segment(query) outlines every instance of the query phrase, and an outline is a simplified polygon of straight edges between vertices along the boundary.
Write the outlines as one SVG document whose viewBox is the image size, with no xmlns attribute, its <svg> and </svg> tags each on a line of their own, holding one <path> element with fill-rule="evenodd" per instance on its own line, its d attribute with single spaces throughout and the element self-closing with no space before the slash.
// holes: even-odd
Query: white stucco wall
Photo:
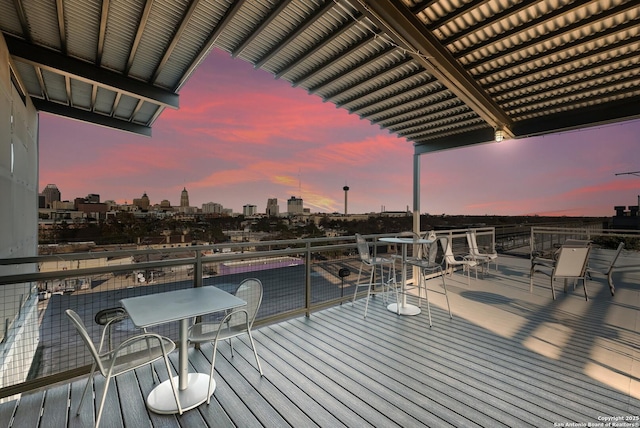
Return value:
<svg viewBox="0 0 640 428">
<path fill-rule="evenodd" d="M 38 175 L 38 114 L 28 96 L 24 101 L 12 82 L 10 71 L 12 66 L 19 82 L 20 77 L 10 58 L 3 36 L 0 33 L 0 259 L 31 256 L 37 255 Z M 37 297 L 34 292 L 35 284 L 20 284 L 0 285 L 0 339 L 4 339 L 0 345 L 0 387 L 23 380 L 30 366 L 37 343 Z M 6 266 L 0 265 L 0 276 L 32 272 L 38 268 L 34 265 Z"/>
</svg>

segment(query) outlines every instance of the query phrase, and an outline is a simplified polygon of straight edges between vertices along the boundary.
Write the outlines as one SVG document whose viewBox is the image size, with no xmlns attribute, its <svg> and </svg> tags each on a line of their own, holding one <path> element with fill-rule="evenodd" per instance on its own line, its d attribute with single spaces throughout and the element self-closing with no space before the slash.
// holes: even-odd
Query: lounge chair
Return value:
<svg viewBox="0 0 640 428">
<path fill-rule="evenodd" d="M 450 240 L 446 237 L 441 237 L 440 239 L 441 245 L 444 250 L 444 257 L 446 269 L 447 273 L 451 269 L 452 273 L 455 266 L 462 266 L 464 274 L 465 269 L 467 272 L 468 285 L 470 285 L 470 268 L 473 267 L 476 271 L 476 281 L 477 279 L 477 270 L 478 262 L 467 256 L 454 255 L 451 244 Z"/>
<path fill-rule="evenodd" d="M 545 258 L 541 256 L 537 255 L 532 257 L 531 261 L 530 276 L 533 276 L 535 266 L 545 266 L 548 268 L 552 268 L 557 261 L 560 251 L 559 247 L 552 255 L 553 258 Z M 586 247 L 590 245 L 592 241 L 588 240 L 566 239 L 562 245 L 566 246 L 575 247 Z"/>
<path fill-rule="evenodd" d="M 469 248 L 469 256 L 474 260 L 480 265 L 482 266 L 486 265 L 488 270 L 490 264 L 494 263 L 497 271 L 498 265 L 497 261 L 498 255 L 494 249 L 490 252 L 482 251 L 479 250 L 476 237 L 476 232 L 477 231 L 474 230 L 466 232 L 467 241 Z"/>
<path fill-rule="evenodd" d="M 546 275 L 550 277 L 550 282 L 553 300 L 555 296 L 554 282 L 557 277 L 565 280 L 564 287 L 565 294 L 567 290 L 567 279 L 582 280 L 584 289 L 585 299 L 588 300 L 587 288 L 586 284 L 587 278 L 587 265 L 591 248 L 590 244 L 585 245 L 581 241 L 577 243 L 564 243 L 557 252 L 557 260 L 548 262 L 551 259 L 545 259 L 544 264 L 541 260 L 540 262 L 532 265 L 530 279 L 530 292 L 533 292 L 533 282 L 534 274 L 538 272 Z"/>
</svg>

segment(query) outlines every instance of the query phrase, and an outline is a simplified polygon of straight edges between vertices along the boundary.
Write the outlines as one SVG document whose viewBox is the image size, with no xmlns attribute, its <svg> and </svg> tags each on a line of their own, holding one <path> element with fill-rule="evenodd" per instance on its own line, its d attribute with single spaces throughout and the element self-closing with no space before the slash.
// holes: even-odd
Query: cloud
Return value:
<svg viewBox="0 0 640 428">
<path fill-rule="evenodd" d="M 383 206 L 390 210 L 402 210 L 412 203 L 413 169 L 413 145 L 308 93 L 215 49 L 180 91 L 180 110 L 165 110 L 154 125 L 152 138 L 148 138 L 57 117 L 44 113 L 40 114 L 40 188 L 55 182 L 67 200 L 97 192 L 104 199 L 130 200 L 146 191 L 154 203 L 166 198 L 177 204 L 183 186 L 189 190 L 192 206 L 213 200 L 237 211 L 246 203 L 265 204 L 268 197 L 277 197 L 282 207 L 291 195 L 302 196 L 307 207 L 320 211 L 343 211 L 343 185 L 349 184 L 349 212 L 375 212 Z M 640 186 L 638 177 L 614 175 L 623 172 L 640 170 L 640 151 L 636 140 L 640 130 L 640 120 L 553 135 L 474 146 L 422 155 L 420 159 L 421 209 L 433 213 L 519 215 L 529 213 L 554 213 L 558 215 L 611 215 L 614 205 L 635 205 Z"/>
</svg>

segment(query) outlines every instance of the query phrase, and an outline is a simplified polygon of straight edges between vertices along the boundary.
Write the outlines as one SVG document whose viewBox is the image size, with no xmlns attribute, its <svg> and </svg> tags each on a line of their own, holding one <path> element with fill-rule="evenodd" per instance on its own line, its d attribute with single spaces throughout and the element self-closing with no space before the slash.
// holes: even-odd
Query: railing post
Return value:
<svg viewBox="0 0 640 428">
<path fill-rule="evenodd" d="M 307 241 L 305 252 L 305 301 L 306 317 L 309 318 L 311 313 L 311 243 Z"/>
<path fill-rule="evenodd" d="M 201 252 L 202 251 L 196 250 L 194 268 L 194 287 L 202 287 L 203 283 L 202 275 L 203 273 Z M 195 322 L 202 322 L 202 316 L 197 316 Z M 200 343 L 195 343 L 195 349 L 199 350 L 201 345 Z M 183 324 L 181 321 L 180 325 L 181 329 Z M 187 332 L 181 332 L 181 334 L 186 333 Z"/>
<path fill-rule="evenodd" d="M 203 272 L 202 263 L 201 251 L 197 250 L 196 251 L 195 261 L 194 268 L 194 287 L 202 287 L 203 284 L 202 281 Z"/>
</svg>

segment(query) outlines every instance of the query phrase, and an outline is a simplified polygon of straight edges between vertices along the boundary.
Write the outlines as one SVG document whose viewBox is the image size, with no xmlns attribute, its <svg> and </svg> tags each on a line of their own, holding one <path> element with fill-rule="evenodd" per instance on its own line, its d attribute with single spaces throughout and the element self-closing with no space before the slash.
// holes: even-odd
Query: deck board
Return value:
<svg viewBox="0 0 640 428">
<path fill-rule="evenodd" d="M 230 384 L 234 385 L 234 389 L 239 396 L 244 397 L 249 407 L 253 409 L 265 409 L 272 408 L 274 412 L 258 415 L 260 421 L 267 421 L 266 425 L 270 425 L 269 420 L 275 425 L 286 424 L 293 426 L 302 426 L 309 427 L 314 425 L 313 420 L 299 407 L 291 405 L 291 401 L 282 391 L 280 386 L 276 385 L 269 379 L 261 377 L 255 365 L 255 358 L 247 341 L 242 343 L 238 340 L 234 340 L 234 356 L 231 356 L 230 347 L 222 346 L 216 361 L 216 368 L 219 373 L 232 373 L 236 370 L 246 375 L 245 382 L 229 381 Z M 206 350 L 213 349 L 209 345 Z M 262 399 L 258 400 L 258 394 Z"/>
<path fill-rule="evenodd" d="M 42 420 L 48 422 L 46 423 L 53 427 L 62 427 L 67 426 L 67 418 L 69 417 L 68 404 L 70 389 L 68 384 L 57 386 L 48 390 L 46 396 L 43 409 Z"/>
<path fill-rule="evenodd" d="M 356 365 L 336 359 L 334 355 L 319 350 L 314 340 L 310 342 L 309 337 L 301 337 L 292 329 L 296 328 L 288 323 L 284 326 L 278 326 L 287 328 L 287 352 L 294 358 L 298 359 L 295 363 L 301 375 L 307 375 L 320 387 L 329 392 L 344 404 L 360 410 L 360 416 L 374 426 L 409 426 L 417 422 L 388 400 L 381 397 L 379 390 L 385 387 L 377 383 L 371 383 L 370 378 L 363 374 Z"/>
<path fill-rule="evenodd" d="M 15 410 L 17 406 L 17 400 L 7 402 L 3 403 L 0 403 L 0 427 L 9 427 L 11 423 Z"/>
<path fill-rule="evenodd" d="M 145 396 L 143 396 L 135 371 L 131 371 L 115 377 L 115 383 L 117 386 L 119 401 L 119 406 L 122 412 L 124 426 L 131 426 L 136 427 L 143 426 L 148 423 L 149 417 L 148 412 L 144 411 L 140 411 L 140 409 L 145 409 Z M 145 378 L 149 375 L 148 365 L 145 370 L 140 374 Z"/>
<path fill-rule="evenodd" d="M 144 399 L 154 386 L 146 366 L 118 379 L 109 390 L 104 416 L 105 426 L 193 427 L 316 426 L 322 427 L 383 426 L 492 426 L 551 426 L 555 423 L 596 423 L 599 416 L 636 416 L 640 411 L 640 274 L 626 272 L 615 275 L 617 294 L 611 298 L 605 278 L 597 275 L 587 284 L 591 299 L 586 303 L 580 288 L 559 294 L 553 302 L 548 282 L 536 280 L 533 293 L 529 293 L 528 260 L 501 257 L 499 272 L 494 270 L 467 286 L 466 278 L 458 274 L 446 278 L 454 319 L 449 319 L 438 279 L 429 280 L 433 327 L 429 328 L 425 303 L 419 316 L 399 316 L 387 310 L 379 295 L 371 299 L 367 319 L 363 318 L 364 301 L 333 307 L 311 315 L 253 329 L 265 377 L 260 377 L 246 337 L 234 342 L 234 357 L 224 342 L 216 359 L 216 390 L 209 406 L 204 404 L 181 415 L 158 415 L 147 410 Z M 45 426 L 45 420 L 63 427 L 89 426 L 95 412 L 88 399 L 78 417 L 74 416 L 86 377 L 45 391 L 24 394 L 20 401 L 0 404 L 0 427 Z M 209 372 L 212 344 L 203 344 L 201 350 L 189 349 L 190 371 Z M 154 367 L 162 382 L 168 375 L 160 361 Z M 97 375 L 94 388 L 99 395 L 105 380 Z M 177 364 L 177 353 L 170 356 L 174 371 Z"/>
<path fill-rule="evenodd" d="M 40 391 L 35 393 L 26 395 L 20 399 L 20 403 L 25 405 L 19 405 L 16 409 L 13 422 L 13 426 L 20 427 L 37 427 L 39 423 L 42 408 L 44 403 L 45 391 Z"/>
<path fill-rule="evenodd" d="M 377 380 L 400 398 L 395 401 L 400 408 L 410 403 L 421 404 L 430 412 L 436 415 L 438 419 L 448 420 L 455 426 L 473 426 L 500 425 L 495 418 L 488 418 L 474 407 L 475 403 L 468 400 L 467 385 L 463 383 L 457 386 L 450 384 L 451 375 L 439 376 L 440 367 L 430 370 L 431 358 L 414 347 L 406 348 L 402 346 L 403 341 L 394 338 L 398 333 L 394 327 L 388 330 L 390 322 L 380 324 L 371 323 L 368 325 L 376 328 L 376 333 L 363 336 L 356 331 L 344 335 L 339 345 L 335 344 L 335 348 L 346 354 L 351 346 L 356 345 L 363 355 L 357 356 L 361 361 L 373 362 L 372 368 L 387 378 Z M 326 331 L 324 323 L 319 328 L 321 334 L 335 336 L 344 321 L 333 317 L 333 329 Z M 382 313 L 381 317 L 402 323 L 404 318 L 391 313 Z M 415 415 L 421 420 L 427 421 L 426 416 L 418 413 L 417 409 L 406 409 L 410 413 Z M 456 409 L 451 409 L 452 398 L 459 403 Z M 418 376 L 419 373 L 427 373 L 428 377 Z M 431 396 L 435 389 L 439 394 Z M 355 319 L 350 325 L 357 325 Z M 333 314 L 326 312 L 328 318 Z M 441 381 L 444 376 L 447 382 Z M 429 400 L 423 399 L 430 396 Z"/>
<path fill-rule="evenodd" d="M 209 426 L 213 426 L 221 428 L 232 427 L 234 426 L 229 416 L 217 400 L 217 396 L 214 394 L 209 405 L 202 405 L 198 407 L 200 415 L 204 422 Z M 201 352 L 194 349 L 190 349 L 189 356 L 189 361 L 191 365 L 190 371 L 205 373 L 209 373 L 210 369 L 210 365 L 211 351 L 204 350 Z M 203 426 L 201 425 L 189 425 L 192 426 Z"/>
</svg>

